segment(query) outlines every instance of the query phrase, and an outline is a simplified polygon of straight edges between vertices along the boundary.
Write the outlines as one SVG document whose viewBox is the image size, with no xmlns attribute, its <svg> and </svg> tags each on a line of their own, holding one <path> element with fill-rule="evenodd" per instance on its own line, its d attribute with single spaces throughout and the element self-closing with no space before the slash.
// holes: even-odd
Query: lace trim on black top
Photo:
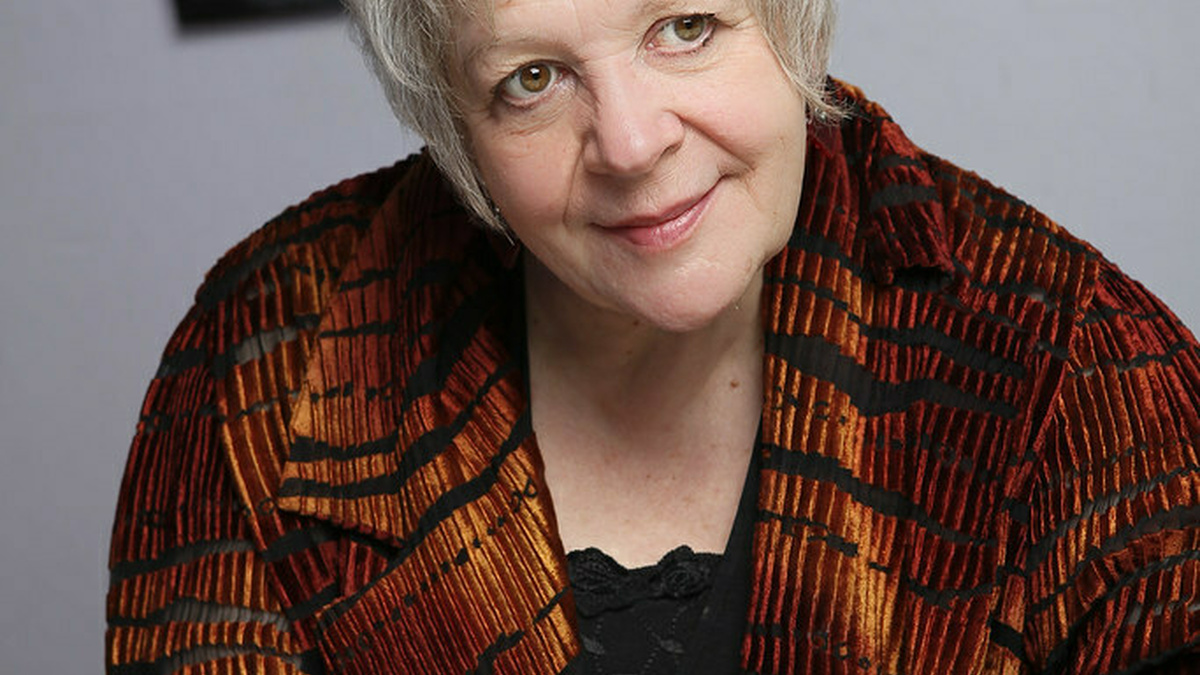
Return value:
<svg viewBox="0 0 1200 675">
<path fill-rule="evenodd" d="M 601 550 L 594 548 L 570 552 L 567 557 L 569 573 L 579 613 L 590 616 L 627 607 L 640 600 L 665 598 L 688 599 L 711 589 L 713 572 L 722 557 L 718 553 L 695 553 L 690 547 L 683 545 L 669 552 L 655 565 L 632 569 L 627 569 Z"/>
<path fill-rule="evenodd" d="M 608 675 L 678 673 L 697 624 L 707 605 L 707 599 L 722 555 L 713 553 L 696 553 L 684 545 L 669 552 L 655 565 L 629 570 L 597 548 L 571 552 L 567 555 L 568 570 L 574 591 L 587 675 Z"/>
</svg>

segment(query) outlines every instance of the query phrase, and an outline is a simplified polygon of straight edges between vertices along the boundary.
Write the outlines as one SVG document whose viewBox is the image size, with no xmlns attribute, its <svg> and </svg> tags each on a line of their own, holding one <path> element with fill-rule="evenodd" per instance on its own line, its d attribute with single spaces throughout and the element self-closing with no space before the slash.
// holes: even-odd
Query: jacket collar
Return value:
<svg viewBox="0 0 1200 675">
<path fill-rule="evenodd" d="M 829 221 L 834 214 L 829 211 L 848 206 L 858 211 L 846 220 L 849 226 L 840 238 L 851 236 L 862 242 L 861 256 L 876 283 L 892 284 L 898 275 L 911 272 L 950 275 L 955 272 L 946 230 L 946 219 L 935 178 L 927 162 L 928 156 L 908 138 L 882 107 L 866 98 L 856 87 L 830 79 L 833 98 L 843 103 L 848 117 L 838 125 L 816 122 L 810 126 L 805 197 L 813 202 L 810 213 L 809 230 L 814 221 Z M 830 189 L 850 191 L 844 204 L 835 204 Z M 834 185 L 824 184 L 830 171 L 844 171 Z M 804 220 L 798 220 L 798 229 L 804 227 Z"/>
</svg>

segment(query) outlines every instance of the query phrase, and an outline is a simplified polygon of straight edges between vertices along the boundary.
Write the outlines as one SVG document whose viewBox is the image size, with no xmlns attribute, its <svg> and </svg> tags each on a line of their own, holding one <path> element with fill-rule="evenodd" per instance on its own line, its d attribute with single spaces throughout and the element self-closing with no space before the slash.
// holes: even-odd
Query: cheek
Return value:
<svg viewBox="0 0 1200 675">
<path fill-rule="evenodd" d="M 491 197 L 509 223 L 519 234 L 526 224 L 540 223 L 561 218 L 569 194 L 571 170 L 561 153 L 562 143 L 546 143 L 540 138 L 498 139 L 482 145 L 476 155 L 481 174 Z"/>
</svg>

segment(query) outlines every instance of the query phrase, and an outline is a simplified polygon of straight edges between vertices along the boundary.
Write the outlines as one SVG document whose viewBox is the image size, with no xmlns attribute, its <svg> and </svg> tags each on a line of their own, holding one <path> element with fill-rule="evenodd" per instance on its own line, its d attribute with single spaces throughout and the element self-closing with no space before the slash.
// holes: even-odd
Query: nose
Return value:
<svg viewBox="0 0 1200 675">
<path fill-rule="evenodd" d="M 638 176 L 650 172 L 662 157 L 678 147 L 684 136 L 683 123 L 664 95 L 661 87 L 639 79 L 631 72 L 615 72 L 601 81 L 593 83 L 593 101 L 584 152 L 585 167 L 593 173 L 616 176 Z"/>
</svg>

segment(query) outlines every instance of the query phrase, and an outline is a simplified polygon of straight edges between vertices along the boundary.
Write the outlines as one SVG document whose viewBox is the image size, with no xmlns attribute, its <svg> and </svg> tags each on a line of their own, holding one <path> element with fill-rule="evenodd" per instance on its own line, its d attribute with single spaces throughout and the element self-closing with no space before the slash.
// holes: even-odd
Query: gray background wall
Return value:
<svg viewBox="0 0 1200 675">
<path fill-rule="evenodd" d="M 340 178 L 390 162 L 416 145 L 394 123 L 338 19 L 179 35 L 166 0 L 3 0 L 0 11 L 0 460 L 0 673 L 92 673 L 101 670 L 107 540 L 118 483 L 141 397 L 163 345 L 204 271 L 226 248 L 283 207 Z M 1193 326 L 1200 326 L 1194 257 L 1200 250 L 1200 231 L 1193 226 L 1200 164 L 1198 53 L 1191 41 L 1200 21 L 1200 2 L 1175 0 L 1136 3 L 1114 0 L 909 0 L 895 3 L 844 0 L 833 70 L 882 101 L 916 141 L 1006 186 L 1097 245 L 1162 296 Z"/>
</svg>

